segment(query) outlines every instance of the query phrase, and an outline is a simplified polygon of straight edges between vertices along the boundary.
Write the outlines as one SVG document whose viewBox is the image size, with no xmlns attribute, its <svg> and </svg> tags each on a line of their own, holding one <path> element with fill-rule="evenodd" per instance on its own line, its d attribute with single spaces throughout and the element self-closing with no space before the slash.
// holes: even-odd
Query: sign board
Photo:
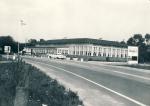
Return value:
<svg viewBox="0 0 150 106">
<path fill-rule="evenodd" d="M 128 46 L 128 63 L 131 64 L 138 64 L 138 56 L 139 52 L 138 51 L 138 47 L 136 46 Z"/>
<path fill-rule="evenodd" d="M 4 46 L 4 52 L 6 53 L 10 53 L 11 49 L 11 46 Z"/>
</svg>

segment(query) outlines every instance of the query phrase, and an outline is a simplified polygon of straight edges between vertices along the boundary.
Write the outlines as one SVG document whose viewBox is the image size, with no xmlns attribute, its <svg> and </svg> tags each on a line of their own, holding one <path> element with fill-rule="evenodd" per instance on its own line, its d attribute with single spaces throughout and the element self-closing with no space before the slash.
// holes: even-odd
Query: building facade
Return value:
<svg viewBox="0 0 150 106">
<path fill-rule="evenodd" d="M 69 52 L 67 53 L 70 55 L 89 56 L 95 56 L 110 57 L 116 57 L 125 58 L 127 57 L 128 49 L 126 48 L 117 47 L 109 46 L 96 45 L 88 44 L 81 44 L 83 45 L 79 44 L 73 44 L 75 45 L 70 45 L 68 49 Z"/>
<path fill-rule="evenodd" d="M 118 42 L 95 39 L 83 38 L 78 38 L 76 39 L 63 39 L 53 40 L 49 40 L 44 43 L 40 43 L 36 45 L 33 47 L 27 47 L 24 49 L 32 52 L 30 53 L 35 55 L 40 54 L 42 55 L 47 54 L 60 54 L 65 55 L 69 57 L 89 58 L 101 58 L 99 57 L 107 58 L 122 59 L 122 60 L 127 58 L 128 54 L 128 50 L 127 45 L 123 44 L 121 44 Z"/>
</svg>

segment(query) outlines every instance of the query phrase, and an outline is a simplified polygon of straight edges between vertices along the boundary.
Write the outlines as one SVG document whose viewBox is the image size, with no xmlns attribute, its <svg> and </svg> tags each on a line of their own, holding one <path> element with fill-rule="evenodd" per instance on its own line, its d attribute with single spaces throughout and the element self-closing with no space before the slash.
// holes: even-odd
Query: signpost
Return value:
<svg viewBox="0 0 150 106">
<path fill-rule="evenodd" d="M 7 61 L 9 57 L 9 53 L 11 52 L 11 46 L 4 46 L 4 53 L 8 54 L 7 55 Z"/>
<path fill-rule="evenodd" d="M 11 46 L 4 46 L 4 52 L 6 53 L 10 53 L 11 49 Z"/>
<path fill-rule="evenodd" d="M 128 64 L 138 64 L 138 57 L 139 53 L 138 48 L 137 46 L 128 46 Z"/>
</svg>

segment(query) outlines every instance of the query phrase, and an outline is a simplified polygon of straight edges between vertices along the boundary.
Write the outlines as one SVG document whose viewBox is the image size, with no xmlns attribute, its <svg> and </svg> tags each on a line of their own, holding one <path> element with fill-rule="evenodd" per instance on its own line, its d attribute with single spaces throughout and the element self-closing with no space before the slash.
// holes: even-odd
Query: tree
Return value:
<svg viewBox="0 0 150 106">
<path fill-rule="evenodd" d="M 11 46 L 11 52 L 16 53 L 17 53 L 17 41 L 16 43 L 12 37 L 8 35 L 9 36 L 1 36 L 0 39 L 0 47 L 2 50 L 1 52 L 0 50 L 0 54 L 3 54 L 4 52 L 4 46 Z"/>
<path fill-rule="evenodd" d="M 40 43 L 44 43 L 46 41 L 44 39 L 40 39 Z"/>
<path fill-rule="evenodd" d="M 134 34 L 133 38 L 135 41 L 135 45 L 138 46 L 142 44 L 144 44 L 144 39 L 141 34 Z"/>
<path fill-rule="evenodd" d="M 134 34 L 134 36 L 128 39 L 127 44 L 131 46 L 141 46 L 142 44 L 142 46 L 146 44 L 144 42 L 145 40 L 142 36 L 141 34 Z"/>
<path fill-rule="evenodd" d="M 35 46 L 37 42 L 37 40 L 35 39 L 31 39 L 29 40 L 28 41 L 27 46 Z"/>
<path fill-rule="evenodd" d="M 146 34 L 145 36 L 145 40 L 147 45 L 150 45 L 150 34 Z"/>
<path fill-rule="evenodd" d="M 126 42 L 124 40 L 119 43 L 123 44 L 126 44 Z"/>
<path fill-rule="evenodd" d="M 29 42 L 27 43 L 36 44 L 37 42 L 37 40 L 35 39 L 31 39 L 27 41 Z"/>
<path fill-rule="evenodd" d="M 130 46 L 135 46 L 135 39 L 134 41 L 133 37 L 132 37 L 128 39 L 127 44 Z"/>
</svg>

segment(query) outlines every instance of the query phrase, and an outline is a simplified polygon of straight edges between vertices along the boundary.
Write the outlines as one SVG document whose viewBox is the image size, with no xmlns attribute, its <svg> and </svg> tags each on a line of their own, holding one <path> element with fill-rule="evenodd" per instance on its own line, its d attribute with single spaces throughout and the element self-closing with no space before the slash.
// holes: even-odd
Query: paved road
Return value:
<svg viewBox="0 0 150 106">
<path fill-rule="evenodd" d="M 78 62 L 62 60 L 55 60 L 35 58 L 29 58 L 25 57 L 24 60 L 36 66 L 46 73 L 48 75 L 59 80 L 59 82 L 66 86 L 66 87 L 78 92 L 79 95 L 83 101 L 86 106 L 150 106 L 150 74 L 149 70 L 141 70 L 124 67 L 120 67 L 102 64 L 95 62 Z"/>
</svg>

